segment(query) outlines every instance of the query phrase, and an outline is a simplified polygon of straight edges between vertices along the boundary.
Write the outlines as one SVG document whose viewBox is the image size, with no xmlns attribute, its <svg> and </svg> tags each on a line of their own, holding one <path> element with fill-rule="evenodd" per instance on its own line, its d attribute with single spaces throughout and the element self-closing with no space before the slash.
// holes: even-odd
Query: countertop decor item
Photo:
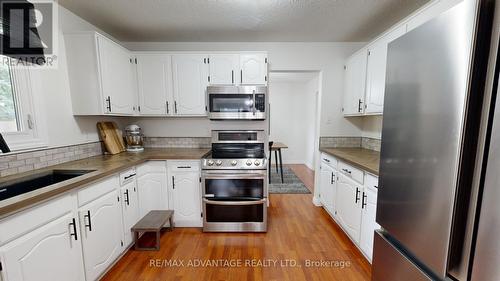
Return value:
<svg viewBox="0 0 500 281">
<path fill-rule="evenodd" d="M 143 138 L 142 129 L 137 125 L 133 124 L 128 126 L 125 129 L 125 137 L 127 148 L 126 150 L 130 152 L 140 152 L 144 151 L 143 142 Z"/>
<path fill-rule="evenodd" d="M 122 135 L 121 131 L 117 127 L 116 123 L 112 122 L 98 122 L 97 127 L 101 138 L 104 143 L 106 150 L 109 154 L 117 154 L 125 151 L 125 146 Z"/>
</svg>

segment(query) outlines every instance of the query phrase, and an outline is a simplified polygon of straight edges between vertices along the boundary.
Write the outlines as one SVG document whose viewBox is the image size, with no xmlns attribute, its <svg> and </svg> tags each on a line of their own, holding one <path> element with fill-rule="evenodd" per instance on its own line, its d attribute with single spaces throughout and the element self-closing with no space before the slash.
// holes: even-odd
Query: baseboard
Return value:
<svg viewBox="0 0 500 281">
<path fill-rule="evenodd" d="M 319 199 L 318 197 L 313 197 L 312 203 L 316 206 L 320 207 L 321 205 L 322 207 L 322 204 Z"/>
</svg>

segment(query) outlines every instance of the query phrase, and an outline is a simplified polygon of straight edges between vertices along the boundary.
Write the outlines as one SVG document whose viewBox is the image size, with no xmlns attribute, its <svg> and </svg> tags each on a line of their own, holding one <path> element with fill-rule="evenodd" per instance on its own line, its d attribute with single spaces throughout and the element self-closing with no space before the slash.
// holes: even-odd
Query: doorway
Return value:
<svg viewBox="0 0 500 281">
<path fill-rule="evenodd" d="M 287 146 L 287 148 L 282 150 L 282 157 L 283 165 L 290 165 L 295 164 L 304 165 L 314 171 L 316 154 L 316 144 L 319 137 L 319 108 L 321 77 L 320 71 L 271 71 L 269 78 L 270 127 L 269 141 L 278 142 Z M 272 161 L 273 165 L 277 163 L 274 154 Z M 271 173 L 277 173 L 274 165 Z"/>
</svg>

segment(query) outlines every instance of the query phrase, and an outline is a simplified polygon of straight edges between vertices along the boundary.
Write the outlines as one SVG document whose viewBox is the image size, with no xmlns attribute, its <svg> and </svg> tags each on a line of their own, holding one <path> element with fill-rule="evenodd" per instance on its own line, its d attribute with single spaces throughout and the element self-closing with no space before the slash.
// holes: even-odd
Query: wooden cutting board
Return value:
<svg viewBox="0 0 500 281">
<path fill-rule="evenodd" d="M 119 130 L 115 122 L 98 122 L 97 127 L 101 138 L 104 143 L 107 152 L 111 154 L 117 154 L 122 152 L 126 150 L 121 130 Z"/>
</svg>

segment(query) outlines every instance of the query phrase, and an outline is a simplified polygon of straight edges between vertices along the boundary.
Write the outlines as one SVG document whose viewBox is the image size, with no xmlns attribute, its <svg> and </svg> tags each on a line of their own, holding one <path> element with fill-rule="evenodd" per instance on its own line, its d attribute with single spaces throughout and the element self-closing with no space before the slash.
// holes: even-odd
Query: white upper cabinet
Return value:
<svg viewBox="0 0 500 281">
<path fill-rule="evenodd" d="M 98 36 L 98 42 L 102 75 L 102 87 L 103 95 L 107 101 L 107 113 L 124 114 L 131 115 L 135 113 L 137 102 L 136 71 L 135 73 L 135 61 L 129 51 L 116 43 L 102 36 Z"/>
<path fill-rule="evenodd" d="M 132 115 L 136 113 L 137 105 L 137 88 L 135 64 L 135 60 L 130 52 L 113 41 L 95 32 L 65 33 L 66 53 L 73 110 L 73 115 Z"/>
<path fill-rule="evenodd" d="M 137 54 L 137 71 L 139 98 L 139 110 L 141 115 L 173 115 L 173 105 L 174 107 L 173 96 L 172 71 L 171 59 L 171 55 L 163 54 Z"/>
<path fill-rule="evenodd" d="M 406 27 L 402 25 L 391 31 L 370 45 L 368 47 L 368 52 L 366 88 L 365 111 L 366 114 L 382 114 L 383 110 L 384 97 L 387 60 L 387 56 L 388 44 L 406 33 Z"/>
<path fill-rule="evenodd" d="M 209 56 L 209 60 L 210 80 L 210 84 L 215 85 L 230 85 L 238 83 L 240 58 L 238 54 L 214 54 Z"/>
<path fill-rule="evenodd" d="M 174 101 L 174 114 L 183 115 L 206 115 L 206 100 L 205 95 L 209 77 L 209 70 L 207 60 L 209 55 L 191 54 L 177 54 L 172 56 L 173 85 Z"/>
<path fill-rule="evenodd" d="M 406 23 L 407 28 L 407 32 L 408 32 L 423 24 L 459 3 L 464 0 L 436 0 L 431 2 L 427 7 L 410 18 Z"/>
<path fill-rule="evenodd" d="M 344 88 L 343 113 L 348 116 L 357 115 L 362 115 L 364 111 L 364 103 L 366 84 L 367 58 L 367 49 L 365 48 L 356 53 L 347 60 L 345 65 Z"/>
<path fill-rule="evenodd" d="M 267 84 L 268 67 L 267 66 L 267 55 L 263 53 L 255 53 L 253 54 L 241 54 L 240 57 L 240 84 L 255 84 L 262 85 Z"/>
</svg>

